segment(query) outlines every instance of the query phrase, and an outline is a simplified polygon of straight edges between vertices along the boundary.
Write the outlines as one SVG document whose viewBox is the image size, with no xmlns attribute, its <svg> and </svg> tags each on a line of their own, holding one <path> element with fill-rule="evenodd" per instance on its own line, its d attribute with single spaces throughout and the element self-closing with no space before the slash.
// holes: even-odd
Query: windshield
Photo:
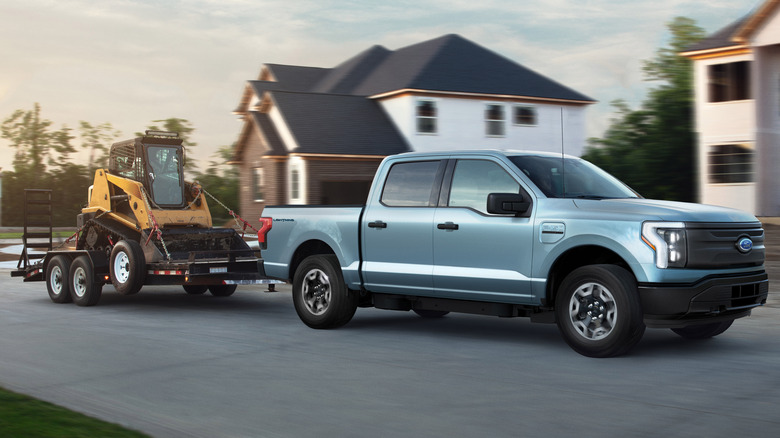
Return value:
<svg viewBox="0 0 780 438">
<path fill-rule="evenodd" d="M 539 189 L 549 198 L 571 198 L 594 199 L 619 198 L 638 198 L 639 195 L 623 183 L 591 163 L 580 159 L 546 156 L 510 156 L 509 158 L 522 172 L 526 174 Z"/>
<path fill-rule="evenodd" d="M 151 186 L 151 195 L 155 203 L 161 205 L 179 205 L 183 203 L 183 196 L 180 160 L 177 148 L 166 146 L 150 146 L 147 146 L 147 166 L 148 176 Z"/>
</svg>

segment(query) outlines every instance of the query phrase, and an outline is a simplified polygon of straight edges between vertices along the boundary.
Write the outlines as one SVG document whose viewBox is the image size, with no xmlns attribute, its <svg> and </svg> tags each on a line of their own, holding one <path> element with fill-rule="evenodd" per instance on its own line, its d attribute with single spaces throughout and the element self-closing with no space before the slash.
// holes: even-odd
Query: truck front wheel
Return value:
<svg viewBox="0 0 780 438">
<path fill-rule="evenodd" d="M 573 271 L 564 279 L 557 294 L 555 307 L 557 323 L 564 339 L 574 350 L 583 355 L 591 357 L 609 357 L 623 354 L 630 350 L 641 338 L 645 329 L 640 301 L 636 292 L 636 282 L 633 276 L 623 268 L 613 265 L 591 265 L 578 268 Z"/>
<path fill-rule="evenodd" d="M 315 255 L 307 258 L 301 263 L 295 273 L 293 281 L 293 300 L 296 311 L 300 319 L 309 327 L 319 329 L 336 328 L 342 326 L 351 320 L 357 308 L 358 296 L 348 290 L 344 282 L 338 260 L 334 255 Z"/>
</svg>

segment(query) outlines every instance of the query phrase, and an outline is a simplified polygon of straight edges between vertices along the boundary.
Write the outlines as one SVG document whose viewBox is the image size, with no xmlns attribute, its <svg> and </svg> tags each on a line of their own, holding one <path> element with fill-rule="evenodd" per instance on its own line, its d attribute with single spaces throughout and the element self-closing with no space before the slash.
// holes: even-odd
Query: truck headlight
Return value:
<svg viewBox="0 0 780 438">
<path fill-rule="evenodd" d="M 670 267 L 673 268 L 680 268 L 685 267 L 687 260 L 687 242 L 685 224 L 681 222 L 644 222 L 642 228 L 642 240 L 655 251 L 655 263 L 658 268 L 663 269 Z"/>
</svg>

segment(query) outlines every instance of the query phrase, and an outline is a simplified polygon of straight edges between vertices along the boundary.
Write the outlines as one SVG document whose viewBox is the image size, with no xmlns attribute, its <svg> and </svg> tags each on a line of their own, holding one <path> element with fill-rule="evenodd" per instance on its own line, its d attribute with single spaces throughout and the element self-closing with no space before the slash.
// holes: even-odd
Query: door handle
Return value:
<svg viewBox="0 0 780 438">
<path fill-rule="evenodd" d="M 368 225 L 369 228 L 387 228 L 387 223 L 384 222 L 380 220 L 376 220 L 378 221 L 369 222 Z"/>
<path fill-rule="evenodd" d="M 457 230 L 459 229 L 459 225 L 452 222 L 447 222 L 443 223 L 437 224 L 437 228 L 439 229 L 446 230 Z"/>
</svg>

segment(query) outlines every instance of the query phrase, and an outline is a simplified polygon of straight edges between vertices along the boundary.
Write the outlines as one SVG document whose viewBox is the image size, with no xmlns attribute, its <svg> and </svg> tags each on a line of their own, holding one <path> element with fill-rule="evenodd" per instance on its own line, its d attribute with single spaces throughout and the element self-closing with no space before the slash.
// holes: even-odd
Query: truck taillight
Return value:
<svg viewBox="0 0 780 438">
<path fill-rule="evenodd" d="M 269 217 L 263 217 L 259 218 L 261 226 L 258 232 L 258 243 L 262 245 L 266 243 L 266 238 L 267 232 L 271 230 L 273 222 L 273 219 Z"/>
</svg>

